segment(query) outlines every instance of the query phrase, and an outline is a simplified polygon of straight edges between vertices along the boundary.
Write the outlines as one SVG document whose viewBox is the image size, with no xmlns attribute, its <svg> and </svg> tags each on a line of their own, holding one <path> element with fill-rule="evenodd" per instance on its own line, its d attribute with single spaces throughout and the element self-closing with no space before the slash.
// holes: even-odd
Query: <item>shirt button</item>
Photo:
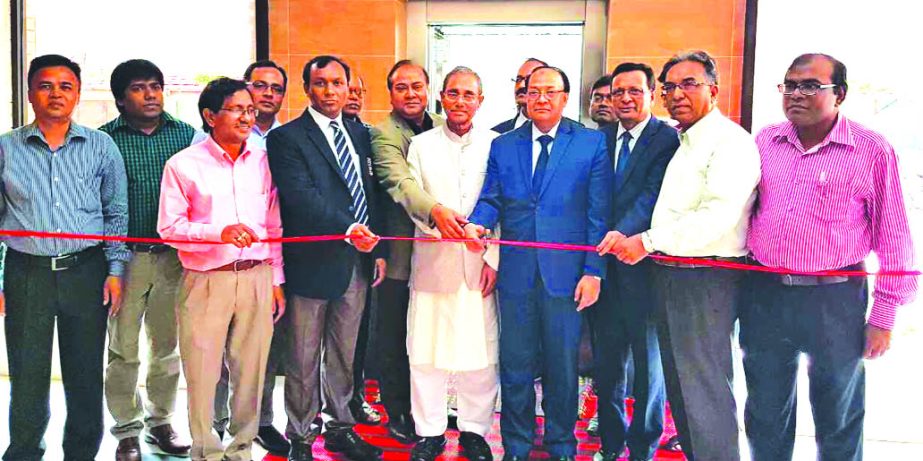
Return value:
<svg viewBox="0 0 923 461">
<path fill-rule="evenodd" d="M 58 183 L 59 179 L 58 177 L 54 177 L 53 179 L 56 183 L 57 181 Z"/>
<path fill-rule="evenodd" d="M 63 231 L 59 228 L 58 230 L 57 228 L 55 232 L 60 233 Z"/>
<path fill-rule="evenodd" d="M 56 207 L 60 207 L 60 202 L 56 202 L 55 205 Z"/>
</svg>

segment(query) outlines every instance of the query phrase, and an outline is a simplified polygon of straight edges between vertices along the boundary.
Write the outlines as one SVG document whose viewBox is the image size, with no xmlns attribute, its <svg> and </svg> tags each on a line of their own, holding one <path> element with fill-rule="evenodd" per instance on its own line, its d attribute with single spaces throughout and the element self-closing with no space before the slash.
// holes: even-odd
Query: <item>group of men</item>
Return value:
<svg viewBox="0 0 923 461">
<path fill-rule="evenodd" d="M 473 123 L 484 97 L 480 77 L 472 68 L 456 67 L 442 81 L 443 117 L 427 111 L 429 75 L 419 64 L 400 60 L 386 76 L 393 112 L 374 129 L 359 121 L 365 85 L 342 59 L 324 54 L 306 62 L 302 75 L 309 106 L 288 124 L 276 119 L 289 83 L 285 70 L 270 60 L 253 63 L 240 80 L 222 77 L 207 84 L 198 101 L 205 135 L 163 111 L 163 73 L 150 61 L 132 60 L 115 67 L 110 84 L 120 115 L 96 131 L 70 120 L 80 94 L 80 66 L 59 55 L 34 58 L 27 77 L 35 121 L 0 137 L 0 225 L 3 229 L 105 235 L 105 241 L 7 236 L 6 333 L 11 382 L 10 443 L 3 460 L 42 459 L 47 425 L 52 332 L 57 327 L 67 407 L 64 443 L 65 459 L 94 460 L 102 437 L 103 393 L 115 424 L 116 460 L 140 460 L 140 436 L 163 452 L 205 460 L 250 460 L 252 440 L 292 460 L 312 460 L 312 444 L 323 426 L 325 448 L 355 460 L 380 460 L 383 451 L 359 437 L 352 426 L 382 419 L 363 399 L 365 345 L 374 327 L 382 398 L 391 435 L 412 447 L 411 460 L 432 461 L 443 452 L 451 415 L 446 390 L 454 382 L 461 453 L 474 461 L 493 460 L 487 441 L 498 395 L 502 395 L 500 426 L 506 461 L 528 460 L 535 436 L 536 378 L 542 382 L 545 451 L 555 459 L 574 459 L 578 400 L 578 353 L 583 315 L 593 331 L 602 461 L 652 459 L 662 432 L 667 397 L 688 460 L 739 460 L 731 352 L 738 318 L 747 380 L 746 431 L 755 460 L 792 459 L 795 383 L 799 353 L 808 354 L 819 460 L 862 459 L 864 360 L 887 351 L 896 307 L 911 301 L 918 286 L 915 277 L 878 278 L 868 321 L 866 277 L 803 273 L 858 268 L 873 250 L 886 270 L 910 269 L 914 258 L 894 152 L 883 137 L 838 113 L 847 91 L 845 65 L 825 54 L 796 57 L 779 86 L 788 122 L 766 127 L 754 138 L 718 110 L 718 72 L 706 51 L 674 55 L 659 73 L 660 97 L 676 128 L 651 115 L 657 87 L 652 69 L 644 63 L 622 63 L 593 87 L 590 104 L 597 131 L 562 116 L 571 89 L 566 73 L 537 59 L 526 60 L 515 79 L 516 117 L 491 129 Z M 171 425 L 180 366 L 187 382 L 190 442 L 182 440 Z M 284 375 L 285 437 L 273 427 L 272 393 L 277 375 Z M 507 240 L 597 246 L 595 252 L 495 245 L 487 236 Z M 138 391 L 140 325 L 148 338 L 146 396 Z M 729 262 L 763 265 L 788 273 L 748 273 L 714 266 Z M 626 367 L 632 355 L 634 415 L 626 417 Z M 368 321 L 370 289 L 378 290 L 375 322 Z M 379 234 L 418 239 L 383 243 Z M 103 360 L 107 329 L 109 353 L 103 380 Z M 302 243 L 313 236 L 344 236 Z"/>
</svg>

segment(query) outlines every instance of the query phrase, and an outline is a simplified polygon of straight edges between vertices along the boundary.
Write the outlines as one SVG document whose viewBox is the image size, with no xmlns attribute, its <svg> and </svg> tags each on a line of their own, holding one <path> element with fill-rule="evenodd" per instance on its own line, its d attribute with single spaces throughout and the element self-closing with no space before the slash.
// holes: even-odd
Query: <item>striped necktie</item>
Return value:
<svg viewBox="0 0 923 461">
<path fill-rule="evenodd" d="M 351 210 L 357 223 L 363 224 L 367 224 L 368 220 L 368 212 L 366 198 L 361 182 L 359 178 L 358 171 L 350 153 L 344 134 L 336 121 L 331 121 L 329 126 L 333 129 L 338 165 L 348 186 L 352 200 Z"/>
</svg>

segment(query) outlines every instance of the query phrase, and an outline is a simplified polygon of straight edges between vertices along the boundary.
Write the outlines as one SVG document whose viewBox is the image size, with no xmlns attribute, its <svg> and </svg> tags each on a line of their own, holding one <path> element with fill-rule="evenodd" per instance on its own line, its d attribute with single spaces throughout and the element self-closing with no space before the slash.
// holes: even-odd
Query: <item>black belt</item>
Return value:
<svg viewBox="0 0 923 461">
<path fill-rule="evenodd" d="M 851 276 L 841 275 L 808 275 L 786 274 L 771 274 L 765 274 L 783 285 L 790 286 L 813 286 L 837 284 L 847 282 Z M 864 263 L 859 263 L 839 269 L 837 271 L 864 271 Z"/>
<path fill-rule="evenodd" d="M 680 262 L 660 260 L 655 258 L 652 258 L 655 264 L 671 267 L 680 268 L 715 268 L 715 266 L 704 264 L 700 264 Z M 707 256 L 705 257 L 690 257 L 694 259 L 714 261 L 740 263 L 746 263 L 746 257 L 729 257 Z"/>
<path fill-rule="evenodd" d="M 31 266 L 50 269 L 52 271 L 60 271 L 69 269 L 77 266 L 102 253 L 102 246 L 98 245 L 78 252 L 59 256 L 40 256 L 24 253 L 9 249 L 9 255 L 21 259 Z"/>
<path fill-rule="evenodd" d="M 167 251 L 170 247 L 164 244 L 133 243 L 128 243 L 127 247 L 134 252 L 157 254 Z"/>
</svg>

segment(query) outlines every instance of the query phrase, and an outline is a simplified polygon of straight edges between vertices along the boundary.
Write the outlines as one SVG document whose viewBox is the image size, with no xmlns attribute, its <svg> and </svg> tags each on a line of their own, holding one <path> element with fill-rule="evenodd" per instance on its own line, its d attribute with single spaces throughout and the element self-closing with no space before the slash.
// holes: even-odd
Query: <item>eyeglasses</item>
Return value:
<svg viewBox="0 0 923 461">
<path fill-rule="evenodd" d="M 801 82 L 797 83 L 791 82 L 777 84 L 778 91 L 784 95 L 792 95 L 797 89 L 803 96 L 813 96 L 819 91 L 823 89 L 833 88 L 837 86 L 836 84 L 823 84 L 812 82 Z"/>
<path fill-rule="evenodd" d="M 443 97 L 449 101 L 456 101 L 460 99 L 466 103 L 472 103 L 477 101 L 479 95 L 472 93 L 467 93 L 461 94 L 454 90 L 450 90 L 443 93 Z"/>
<path fill-rule="evenodd" d="M 636 88 L 631 88 L 627 90 L 620 88 L 612 90 L 611 97 L 615 98 L 619 98 L 623 97 L 627 93 L 631 97 L 639 97 L 643 96 L 646 92 L 642 89 Z"/>
<path fill-rule="evenodd" d="M 678 84 L 670 82 L 664 83 L 662 86 L 661 92 L 662 96 L 667 96 L 673 94 L 676 89 L 679 88 L 685 93 L 695 91 L 698 87 L 711 84 L 707 82 L 699 82 L 692 78 L 684 80 Z"/>
<path fill-rule="evenodd" d="M 253 82 L 249 82 L 250 87 L 259 92 L 266 92 L 268 88 L 275 94 L 282 95 L 285 93 L 285 89 L 282 85 L 276 84 L 269 84 L 265 82 L 261 81 L 255 81 Z"/>
<path fill-rule="evenodd" d="M 219 111 L 226 111 L 231 113 L 238 117 L 242 116 L 242 115 L 246 114 L 254 118 L 257 114 L 257 110 L 252 107 L 245 107 L 247 108 L 236 106 L 238 107 L 229 107 L 231 108 L 222 107 Z"/>
<path fill-rule="evenodd" d="M 529 99 L 536 100 L 543 96 L 550 100 L 561 94 L 565 92 L 562 90 L 549 90 L 545 91 L 537 90 L 528 90 L 526 94 Z"/>
<path fill-rule="evenodd" d="M 349 93 L 350 95 L 361 96 L 359 97 L 364 96 L 367 92 L 367 90 L 359 88 L 351 88 L 349 89 Z"/>
<path fill-rule="evenodd" d="M 524 81 L 528 76 L 518 75 L 514 78 L 510 78 L 512 82 L 517 83 Z"/>
</svg>

